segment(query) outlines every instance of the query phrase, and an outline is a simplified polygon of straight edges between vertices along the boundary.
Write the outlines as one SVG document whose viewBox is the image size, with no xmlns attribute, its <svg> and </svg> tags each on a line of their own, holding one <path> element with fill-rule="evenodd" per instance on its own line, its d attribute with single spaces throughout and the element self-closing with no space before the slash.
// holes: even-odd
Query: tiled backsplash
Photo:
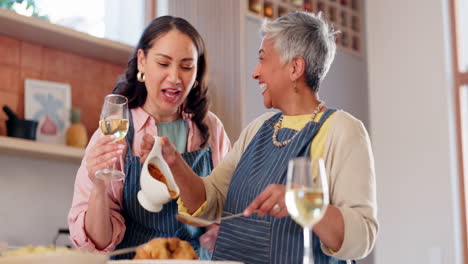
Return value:
<svg viewBox="0 0 468 264">
<path fill-rule="evenodd" d="M 0 35 L 0 108 L 7 105 L 21 117 L 24 117 L 24 79 L 29 78 L 59 82 L 70 83 L 72 90 L 71 103 L 73 107 L 79 107 L 82 112 L 82 120 L 90 137 L 98 125 L 98 121 L 103 99 L 105 95 L 111 92 L 117 80 L 118 76 L 124 73 L 125 65 L 119 65 L 82 56 L 56 49 Z M 0 111 L 0 135 L 6 135 L 5 121 L 7 117 L 3 111 Z"/>
</svg>

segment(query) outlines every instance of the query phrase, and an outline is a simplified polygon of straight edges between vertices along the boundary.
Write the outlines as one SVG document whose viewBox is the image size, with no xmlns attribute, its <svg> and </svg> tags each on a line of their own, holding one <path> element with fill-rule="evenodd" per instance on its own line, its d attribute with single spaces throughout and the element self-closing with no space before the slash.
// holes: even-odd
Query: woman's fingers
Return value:
<svg viewBox="0 0 468 264">
<path fill-rule="evenodd" d="M 88 172 L 93 179 L 96 171 L 110 167 L 115 163 L 122 154 L 124 149 L 125 149 L 125 145 L 120 143 L 110 144 L 115 141 L 115 137 L 111 136 L 105 136 L 97 141 L 97 143 L 90 149 L 86 159 Z"/>
<path fill-rule="evenodd" d="M 250 216 L 255 212 L 261 217 L 263 217 L 265 213 L 266 212 L 259 211 L 260 208 L 265 201 L 270 197 L 272 193 L 269 189 L 269 187 L 268 187 L 250 204 L 244 211 L 244 215 L 246 216 Z"/>
<path fill-rule="evenodd" d="M 97 141 L 95 145 L 104 145 L 114 142 L 114 141 L 116 138 L 116 137 L 112 135 L 110 136 L 105 136 L 101 138 Z"/>
<path fill-rule="evenodd" d="M 107 152 L 110 150 L 108 149 L 117 148 L 118 145 L 116 144 L 108 144 L 111 143 L 116 138 L 112 136 L 106 136 L 101 138 L 100 138 L 96 143 L 89 151 L 87 157 L 88 155 L 88 159 L 94 159 L 95 157 L 100 155 L 104 151 L 103 147 L 105 147 L 107 148 Z"/>
<path fill-rule="evenodd" d="M 143 137 L 142 142 L 140 146 L 141 151 L 140 152 L 140 162 L 143 163 L 144 163 L 150 152 L 155 142 L 154 137 L 149 134 L 145 134 Z"/>
<path fill-rule="evenodd" d="M 125 145 L 121 144 L 107 144 L 109 145 L 104 145 L 96 149 L 93 156 L 95 157 L 99 157 L 105 155 L 109 153 L 122 153 L 122 152 L 125 147 Z"/>
<path fill-rule="evenodd" d="M 170 141 L 167 137 L 162 137 L 159 142 L 160 146 L 161 144 L 162 154 L 165 160 L 168 164 L 170 166 L 174 164 L 176 160 L 176 157 L 177 151 L 175 147 Z"/>
<path fill-rule="evenodd" d="M 122 150 L 117 150 L 119 151 L 107 153 L 99 156 L 96 160 L 96 168 L 98 168 L 97 170 L 110 167 L 111 166 L 117 161 L 118 157 L 122 154 Z"/>
<path fill-rule="evenodd" d="M 285 198 L 286 187 L 284 185 L 272 184 L 267 187 L 246 209 L 243 213 L 247 216 L 250 216 L 254 211 L 261 217 L 268 214 L 277 218 L 280 218 L 288 215 L 284 200 Z"/>
<path fill-rule="evenodd" d="M 274 204 L 268 212 L 268 214 L 272 216 L 277 218 L 281 218 L 289 215 L 289 213 L 287 210 L 286 204 L 285 203 L 283 198 L 282 200 L 278 200 L 277 203 Z"/>
<path fill-rule="evenodd" d="M 101 139 L 100 138 L 89 153 L 93 156 L 97 156 L 110 151 L 119 149 L 123 149 L 125 148 L 125 144 L 121 143 L 110 144 L 115 140 L 115 137 L 111 136 L 106 136 Z"/>
<path fill-rule="evenodd" d="M 169 166 L 175 162 L 175 155 L 177 151 L 175 147 L 170 141 L 167 137 L 161 137 L 157 143 L 161 145 L 162 154 L 165 160 L 169 165 Z M 145 134 L 142 141 L 141 145 L 141 149 L 140 158 L 141 163 L 144 163 L 149 154 L 152 149 L 154 144 L 156 143 L 154 137 L 149 134 Z"/>
<path fill-rule="evenodd" d="M 261 206 L 259 210 L 264 213 L 278 218 L 283 217 L 287 215 L 287 210 L 285 204 L 285 195 L 286 189 L 284 185 L 270 185 L 269 187 L 272 194 L 269 199 L 264 202 Z"/>
<path fill-rule="evenodd" d="M 142 145 L 142 146 L 146 146 L 150 149 L 151 149 L 153 145 L 155 142 L 155 141 L 154 137 L 147 133 L 143 136 Z"/>
<path fill-rule="evenodd" d="M 122 154 L 125 147 L 124 145 L 120 145 L 110 144 L 111 145 L 106 145 L 98 147 L 97 147 L 90 152 L 88 157 L 87 162 L 89 165 L 94 166 L 100 163 L 105 162 L 108 158 L 109 160 L 109 156 L 117 156 L 117 157 Z"/>
</svg>

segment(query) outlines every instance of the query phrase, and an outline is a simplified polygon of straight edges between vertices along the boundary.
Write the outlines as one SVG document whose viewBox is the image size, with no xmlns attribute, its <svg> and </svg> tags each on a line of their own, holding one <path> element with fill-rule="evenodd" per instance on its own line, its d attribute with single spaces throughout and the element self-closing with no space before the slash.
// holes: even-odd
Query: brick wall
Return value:
<svg viewBox="0 0 468 264">
<path fill-rule="evenodd" d="M 79 107 L 82 112 L 82 120 L 88 131 L 90 137 L 98 125 L 100 112 L 104 96 L 111 92 L 119 75 L 124 73 L 125 65 L 119 65 L 86 57 L 68 52 L 24 41 L 17 40 L 0 34 L 0 108 L 7 105 L 21 117 L 24 118 L 24 79 L 29 78 L 50 81 L 70 83 L 72 91 L 71 103 L 73 107 Z M 5 121 L 7 117 L 4 112 L 0 110 L 0 135 L 6 135 Z"/>
</svg>

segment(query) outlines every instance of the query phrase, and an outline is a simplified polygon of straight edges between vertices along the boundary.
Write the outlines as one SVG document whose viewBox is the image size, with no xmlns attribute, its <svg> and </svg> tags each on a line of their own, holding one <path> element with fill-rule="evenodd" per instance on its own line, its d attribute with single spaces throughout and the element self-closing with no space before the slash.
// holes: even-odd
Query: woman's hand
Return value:
<svg viewBox="0 0 468 264">
<path fill-rule="evenodd" d="M 281 218 L 289 215 L 285 203 L 286 185 L 272 184 L 267 187 L 244 211 L 244 216 L 251 216 L 255 212 L 258 216 L 262 217 L 268 214 L 276 218 Z"/>
<path fill-rule="evenodd" d="M 176 163 L 178 155 L 180 155 L 177 150 L 176 148 L 170 141 L 167 137 L 161 137 L 159 142 L 161 146 L 162 152 L 162 154 L 166 162 L 168 163 L 169 167 L 171 167 Z"/>
<path fill-rule="evenodd" d="M 140 162 L 143 164 L 147 158 L 152 149 L 155 142 L 155 140 L 153 136 L 149 134 L 145 134 L 142 139 L 142 142 L 140 146 L 141 151 L 140 152 Z"/>
<path fill-rule="evenodd" d="M 107 168 L 111 167 L 118 159 L 122 154 L 125 145 L 120 143 L 110 144 L 115 140 L 115 136 L 105 136 L 97 141 L 95 145 L 91 147 L 87 154 L 86 161 L 86 166 L 88 173 L 89 177 L 96 186 L 100 186 L 105 187 L 105 180 L 97 179 L 95 176 L 96 171 Z"/>
<path fill-rule="evenodd" d="M 207 227 L 206 226 L 206 231 L 199 239 L 201 247 L 206 248 L 209 252 L 213 253 L 217 238 L 219 232 L 220 224 L 218 223 L 214 223 L 216 224 L 212 224 Z"/>
<path fill-rule="evenodd" d="M 173 145 L 167 137 L 161 137 L 159 141 L 159 143 L 161 146 L 162 154 L 164 159 L 168 164 L 170 167 L 175 163 L 177 156 L 178 153 L 175 146 Z M 153 136 L 149 134 L 145 134 L 142 141 L 141 146 L 140 163 L 144 163 L 152 149 L 154 144 L 155 144 L 155 140 Z"/>
</svg>

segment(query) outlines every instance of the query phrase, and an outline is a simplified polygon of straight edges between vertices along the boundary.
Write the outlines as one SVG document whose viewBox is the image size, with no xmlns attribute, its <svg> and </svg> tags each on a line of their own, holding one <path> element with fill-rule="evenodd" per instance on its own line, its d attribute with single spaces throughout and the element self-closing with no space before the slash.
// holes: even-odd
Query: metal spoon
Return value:
<svg viewBox="0 0 468 264">
<path fill-rule="evenodd" d="M 239 213 L 232 215 L 218 218 L 218 219 L 213 220 L 209 220 L 197 217 L 190 216 L 186 215 L 176 214 L 176 219 L 181 222 L 190 225 L 200 227 L 205 227 L 210 225 L 221 221 L 238 217 L 243 216 L 243 213 Z"/>
<path fill-rule="evenodd" d="M 134 252 L 138 249 L 145 245 L 146 244 L 144 244 L 134 247 L 126 248 L 115 250 L 111 252 L 107 253 L 108 257 L 110 257 L 125 254 L 129 253 Z"/>
</svg>

